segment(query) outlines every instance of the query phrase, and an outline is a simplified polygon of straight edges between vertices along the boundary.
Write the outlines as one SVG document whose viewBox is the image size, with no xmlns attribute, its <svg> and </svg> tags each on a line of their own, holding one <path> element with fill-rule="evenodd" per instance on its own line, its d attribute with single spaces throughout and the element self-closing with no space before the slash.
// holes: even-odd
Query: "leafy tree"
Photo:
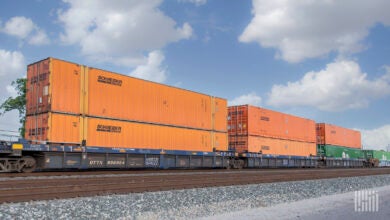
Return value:
<svg viewBox="0 0 390 220">
<path fill-rule="evenodd" d="M 17 96 L 13 98 L 14 97 L 10 97 L 6 100 L 0 105 L 0 115 L 4 115 L 7 112 L 14 110 L 18 110 L 19 114 L 19 120 L 22 126 L 19 130 L 21 136 L 24 137 L 25 129 L 25 123 L 26 117 L 25 113 L 26 109 L 26 89 L 27 79 L 25 78 L 20 78 L 15 81 L 13 81 L 11 85 L 14 86 L 17 92 Z"/>
</svg>

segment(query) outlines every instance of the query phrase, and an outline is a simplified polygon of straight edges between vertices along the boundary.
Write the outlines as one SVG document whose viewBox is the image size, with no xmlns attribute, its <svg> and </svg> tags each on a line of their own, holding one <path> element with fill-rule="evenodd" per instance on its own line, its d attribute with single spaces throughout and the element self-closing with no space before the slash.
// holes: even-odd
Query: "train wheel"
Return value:
<svg viewBox="0 0 390 220">
<path fill-rule="evenodd" d="M 28 173 L 33 172 L 36 168 L 36 161 L 33 157 L 29 156 L 26 156 L 22 158 L 22 162 L 20 168 L 21 166 L 21 172 Z"/>
</svg>

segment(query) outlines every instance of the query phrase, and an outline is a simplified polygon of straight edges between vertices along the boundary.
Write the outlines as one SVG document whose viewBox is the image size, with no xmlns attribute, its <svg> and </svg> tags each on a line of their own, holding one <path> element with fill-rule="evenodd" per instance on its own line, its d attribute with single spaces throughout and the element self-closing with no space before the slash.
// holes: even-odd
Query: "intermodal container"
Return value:
<svg viewBox="0 0 390 220">
<path fill-rule="evenodd" d="M 229 136 L 229 148 L 237 152 L 242 153 L 246 152 L 267 154 L 272 155 L 300 156 L 316 156 L 316 144 L 311 142 L 307 142 L 295 141 L 283 139 L 277 139 L 268 137 L 254 136 Z"/>
<path fill-rule="evenodd" d="M 359 159 L 364 158 L 364 154 L 362 150 L 360 149 L 345 147 L 341 146 L 329 145 L 318 145 L 317 148 L 318 146 L 317 153 L 318 151 L 318 156 L 322 156 L 336 158 L 348 158 Z"/>
<path fill-rule="evenodd" d="M 100 118 L 86 117 L 54 113 L 44 113 L 42 114 L 27 117 L 26 128 L 26 139 L 38 142 L 41 141 L 48 143 L 64 143 L 81 144 L 83 141 L 86 146 L 128 148 L 153 149 L 175 150 L 196 151 L 202 151 L 211 152 L 215 150 L 223 151 L 227 150 L 227 132 L 218 132 L 195 129 L 182 128 L 155 124 L 116 120 Z"/>
<path fill-rule="evenodd" d="M 316 139 L 315 126 L 315 122 L 312 120 L 303 118 L 266 109 L 249 105 L 242 105 L 240 106 L 234 106 L 228 107 L 228 131 L 229 135 L 251 135 L 281 139 L 315 143 Z"/>
<path fill-rule="evenodd" d="M 64 61 L 52 58 L 50 58 L 28 65 L 27 70 L 26 114 L 29 115 L 52 111 L 75 114 L 80 114 L 80 91 L 81 84 L 82 66 L 77 64 Z"/>
<path fill-rule="evenodd" d="M 81 117 L 72 115 L 53 113 L 43 113 L 26 117 L 25 130 L 25 138 L 34 142 L 46 142 L 66 144 L 72 144 L 77 145 L 81 143 L 82 139 L 81 135 L 83 130 Z"/>
<path fill-rule="evenodd" d="M 390 152 L 381 150 L 364 150 L 365 157 L 368 158 L 375 158 L 381 161 L 390 161 Z"/>
<path fill-rule="evenodd" d="M 348 147 L 361 149 L 361 133 L 358 131 L 334 125 L 323 123 L 316 123 L 317 144 L 326 145 L 332 145 Z"/>
<path fill-rule="evenodd" d="M 137 122 L 145 122 L 189 128 L 226 132 L 227 102 L 223 99 L 187 90 L 148 81 L 64 61 L 53 58 L 49 58 L 28 66 L 27 77 L 27 115 L 33 115 L 42 113 L 53 112 L 114 119 L 127 120 Z"/>
<path fill-rule="evenodd" d="M 179 125 L 185 127 L 209 130 L 217 130 L 226 131 L 226 124 L 215 118 L 226 118 L 225 104 L 221 101 L 216 101 L 214 97 L 207 95 L 164 85 L 114 73 L 94 68 L 88 68 L 88 94 L 87 107 L 86 111 L 88 116 L 96 116 L 108 118 L 116 118 L 128 120 L 140 121 L 171 125 Z M 217 102 L 219 106 L 216 106 Z"/>
</svg>

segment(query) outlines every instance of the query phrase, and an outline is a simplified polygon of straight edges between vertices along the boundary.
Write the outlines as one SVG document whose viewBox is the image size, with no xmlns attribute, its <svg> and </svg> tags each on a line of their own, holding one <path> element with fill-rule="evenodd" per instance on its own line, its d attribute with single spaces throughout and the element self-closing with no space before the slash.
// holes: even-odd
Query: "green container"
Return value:
<svg viewBox="0 0 390 220">
<path fill-rule="evenodd" d="M 385 151 L 381 150 L 383 151 L 373 150 L 364 150 L 365 157 L 368 159 L 371 158 L 375 158 L 379 160 L 386 161 L 390 161 L 390 152 Z"/>
<path fill-rule="evenodd" d="M 343 147 L 339 146 L 331 145 L 317 145 L 317 152 L 318 156 L 322 156 L 336 158 L 343 158 L 360 159 L 364 158 L 364 154 L 362 150 L 360 149 Z"/>
</svg>

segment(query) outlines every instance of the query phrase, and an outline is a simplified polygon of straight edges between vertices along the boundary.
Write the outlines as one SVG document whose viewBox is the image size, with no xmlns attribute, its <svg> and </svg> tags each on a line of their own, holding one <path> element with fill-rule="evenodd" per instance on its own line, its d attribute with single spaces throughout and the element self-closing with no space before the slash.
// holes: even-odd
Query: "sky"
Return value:
<svg viewBox="0 0 390 220">
<path fill-rule="evenodd" d="M 389 0 L 315 0 L 228 0 L 118 0 L 114 1 L 96 0 L 65 0 L 61 1 L 47 0 L 1 0 L 0 5 L 0 101 L 17 94 L 10 82 L 26 75 L 26 65 L 49 57 L 53 57 L 195 91 L 228 99 L 229 105 L 250 104 L 294 115 L 362 131 L 363 149 L 385 149 L 390 146 L 390 25 Z M 19 126 L 17 111 L 0 116 L 0 130 L 17 130 Z"/>
</svg>

